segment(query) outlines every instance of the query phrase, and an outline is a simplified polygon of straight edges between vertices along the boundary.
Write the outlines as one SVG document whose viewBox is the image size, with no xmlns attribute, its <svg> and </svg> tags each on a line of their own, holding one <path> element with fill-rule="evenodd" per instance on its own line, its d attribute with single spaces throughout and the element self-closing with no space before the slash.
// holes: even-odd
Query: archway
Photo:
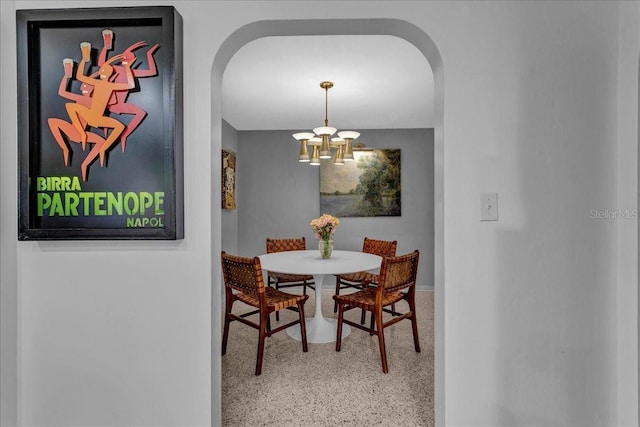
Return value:
<svg viewBox="0 0 640 427">
<path fill-rule="evenodd" d="M 212 104 L 211 108 L 212 122 L 212 188 L 214 192 L 212 199 L 211 214 L 212 221 L 211 248 L 213 254 L 220 252 L 221 216 L 218 205 L 220 186 L 220 153 L 222 145 L 222 80 L 225 68 L 233 55 L 244 45 L 258 38 L 274 36 L 335 35 L 387 35 L 399 37 L 414 45 L 425 57 L 432 69 L 434 81 L 434 169 L 435 241 L 434 245 L 435 329 L 435 412 L 437 425 L 444 425 L 444 261 L 444 90 L 442 59 L 432 39 L 419 28 L 407 22 L 393 19 L 336 19 L 332 20 L 275 20 L 254 22 L 242 27 L 229 36 L 222 44 L 214 59 L 212 69 Z M 212 425 L 218 425 L 221 419 L 221 300 L 220 266 L 214 262 L 212 266 L 212 362 Z"/>
</svg>

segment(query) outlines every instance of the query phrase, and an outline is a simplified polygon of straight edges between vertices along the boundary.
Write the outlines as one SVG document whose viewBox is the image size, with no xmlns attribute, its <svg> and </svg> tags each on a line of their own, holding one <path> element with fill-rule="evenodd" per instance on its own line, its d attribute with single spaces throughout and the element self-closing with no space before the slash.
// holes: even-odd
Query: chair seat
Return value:
<svg viewBox="0 0 640 427">
<path fill-rule="evenodd" d="M 379 280 L 379 275 L 375 274 L 365 271 L 360 272 L 344 274 L 339 275 L 339 279 L 343 281 L 353 282 L 358 283 L 365 283 L 376 284 Z"/>
<path fill-rule="evenodd" d="M 375 305 L 377 291 L 377 287 L 369 287 L 359 291 L 349 294 L 333 295 L 334 300 L 342 302 L 350 306 L 364 309 L 370 311 L 374 309 Z M 389 292 L 383 295 L 382 304 L 383 307 L 393 304 L 403 299 L 404 294 L 401 290 L 396 292 Z"/>
<path fill-rule="evenodd" d="M 265 287 L 267 306 L 276 310 L 281 310 L 290 307 L 296 306 L 301 301 L 305 301 L 308 299 L 308 295 L 296 295 L 283 292 L 269 287 Z M 239 300 L 251 306 L 259 308 L 260 303 L 258 295 L 256 294 L 242 292 L 238 292 L 235 296 Z"/>
<path fill-rule="evenodd" d="M 268 272 L 268 276 L 281 283 L 301 282 L 308 281 L 312 281 L 314 276 L 308 275 L 300 275 L 283 273 L 273 272 Z"/>
</svg>

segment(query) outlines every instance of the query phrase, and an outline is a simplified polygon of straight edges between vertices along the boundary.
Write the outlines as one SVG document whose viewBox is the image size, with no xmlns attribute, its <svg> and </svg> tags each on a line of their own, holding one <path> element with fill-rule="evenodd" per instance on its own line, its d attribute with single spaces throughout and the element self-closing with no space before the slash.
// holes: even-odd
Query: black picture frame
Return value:
<svg viewBox="0 0 640 427">
<path fill-rule="evenodd" d="M 19 211 L 18 240 L 76 240 L 80 239 L 175 240 L 184 238 L 183 187 L 183 158 L 182 17 L 172 6 L 134 7 L 16 10 L 17 42 Z M 80 42 L 92 43 L 90 62 L 83 62 Z M 74 60 L 71 77 L 66 76 L 62 61 L 66 58 Z M 112 49 L 105 49 L 110 36 Z M 111 36 L 101 33 L 107 29 L 112 31 Z"/>
</svg>

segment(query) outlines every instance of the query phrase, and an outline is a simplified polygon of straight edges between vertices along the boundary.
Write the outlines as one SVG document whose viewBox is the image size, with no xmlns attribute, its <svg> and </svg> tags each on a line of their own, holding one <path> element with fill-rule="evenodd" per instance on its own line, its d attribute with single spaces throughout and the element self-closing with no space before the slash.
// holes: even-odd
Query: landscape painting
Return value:
<svg viewBox="0 0 640 427">
<path fill-rule="evenodd" d="M 354 161 L 349 162 L 345 161 L 345 165 L 335 165 L 331 162 L 323 162 L 320 167 L 320 212 L 340 217 L 401 216 L 401 149 L 367 149 L 365 150 L 354 150 Z"/>
</svg>

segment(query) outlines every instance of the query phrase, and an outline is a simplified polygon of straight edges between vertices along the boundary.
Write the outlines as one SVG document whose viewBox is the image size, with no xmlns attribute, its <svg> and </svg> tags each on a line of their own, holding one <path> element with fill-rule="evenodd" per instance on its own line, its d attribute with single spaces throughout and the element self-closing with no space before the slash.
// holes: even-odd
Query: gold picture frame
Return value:
<svg viewBox="0 0 640 427">
<path fill-rule="evenodd" d="M 236 153 L 230 150 L 222 150 L 222 172 L 221 203 L 222 209 L 236 209 L 235 185 L 236 177 Z"/>
<path fill-rule="evenodd" d="M 340 217 L 401 216 L 401 149 L 368 149 L 366 150 L 354 150 L 354 162 L 347 162 L 343 165 L 335 165 L 331 162 L 322 163 L 320 167 L 320 212 Z"/>
</svg>

